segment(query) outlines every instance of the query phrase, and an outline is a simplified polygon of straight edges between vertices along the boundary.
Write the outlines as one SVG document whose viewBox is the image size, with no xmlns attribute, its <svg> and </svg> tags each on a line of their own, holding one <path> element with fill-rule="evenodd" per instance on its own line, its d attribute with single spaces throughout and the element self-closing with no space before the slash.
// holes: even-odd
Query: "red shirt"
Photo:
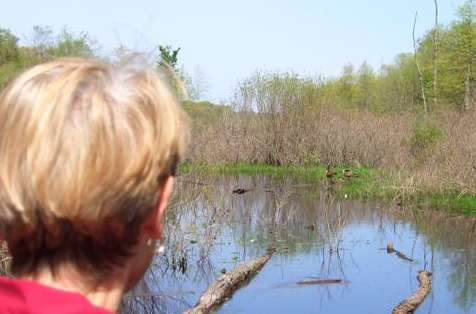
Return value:
<svg viewBox="0 0 476 314">
<path fill-rule="evenodd" d="M 53 314 L 57 313 L 68 314 L 112 314 L 112 312 L 94 305 L 85 297 L 79 294 L 60 290 L 48 287 L 32 281 L 5 278 L 0 276 L 0 314 L 29 314 L 33 313 L 38 314 Z"/>
</svg>

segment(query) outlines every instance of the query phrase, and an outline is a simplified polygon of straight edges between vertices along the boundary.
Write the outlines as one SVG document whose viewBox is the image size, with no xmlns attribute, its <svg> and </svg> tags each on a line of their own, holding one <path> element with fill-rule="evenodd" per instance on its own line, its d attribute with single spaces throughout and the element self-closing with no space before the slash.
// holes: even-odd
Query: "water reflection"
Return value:
<svg viewBox="0 0 476 314">
<path fill-rule="evenodd" d="M 339 200 L 324 186 L 302 184 L 290 179 L 274 179 L 268 176 L 238 176 L 194 178 L 190 176 L 180 178 L 175 200 L 169 215 L 166 230 L 166 252 L 156 258 L 145 278 L 135 290 L 124 299 L 122 313 L 180 313 L 194 304 L 204 289 L 220 275 L 221 271 L 230 270 L 242 261 L 261 255 L 271 246 L 278 251 L 265 268 L 246 288 L 239 291 L 217 312 L 224 313 L 253 313 L 257 312 L 296 313 L 337 313 L 356 312 L 375 313 L 390 312 L 392 307 L 417 287 L 416 272 L 425 268 L 433 272 L 434 286 L 432 293 L 419 308 L 420 313 L 476 313 L 476 246 L 474 234 L 476 220 L 462 217 L 449 217 L 441 213 L 421 213 L 395 208 L 383 208 L 378 204 L 366 204 L 349 200 Z M 297 282 L 313 278 L 335 278 L 343 280 L 341 284 L 299 286 Z M 404 261 L 382 250 L 390 241 L 415 262 Z M 237 188 L 251 189 L 247 193 L 239 195 L 231 192 Z"/>
</svg>

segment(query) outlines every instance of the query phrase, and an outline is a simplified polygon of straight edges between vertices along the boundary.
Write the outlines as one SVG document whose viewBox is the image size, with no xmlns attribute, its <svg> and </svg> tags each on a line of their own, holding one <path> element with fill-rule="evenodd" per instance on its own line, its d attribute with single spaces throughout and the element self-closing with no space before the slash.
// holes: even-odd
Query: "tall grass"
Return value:
<svg viewBox="0 0 476 314">
<path fill-rule="evenodd" d="M 247 163 L 251 164 L 309 166 L 330 164 L 383 169 L 392 174 L 392 187 L 404 193 L 445 193 L 455 195 L 476 195 L 476 112 L 436 111 L 426 116 L 411 112 L 382 114 L 373 112 L 345 110 L 334 105 L 333 100 L 322 93 L 317 82 L 290 74 L 272 74 L 258 74 L 240 84 L 237 88 L 232 110 L 227 110 L 205 125 L 195 121 L 200 127 L 200 132 L 194 132 L 189 158 L 192 162 L 211 164 Z"/>
</svg>

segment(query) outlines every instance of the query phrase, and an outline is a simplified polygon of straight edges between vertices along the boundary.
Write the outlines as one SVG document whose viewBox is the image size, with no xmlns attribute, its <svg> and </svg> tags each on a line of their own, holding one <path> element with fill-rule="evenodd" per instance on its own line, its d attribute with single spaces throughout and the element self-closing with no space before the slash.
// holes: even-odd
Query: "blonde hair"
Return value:
<svg viewBox="0 0 476 314">
<path fill-rule="evenodd" d="M 44 263 L 52 266 L 67 259 L 92 264 L 104 263 L 104 268 L 118 263 L 127 255 L 137 239 L 138 227 L 157 200 L 163 178 L 174 173 L 174 169 L 183 154 L 187 129 L 187 119 L 170 90 L 156 72 L 138 64 L 117 67 L 98 60 L 79 59 L 63 59 L 35 66 L 19 76 L 0 94 L 0 231 L 5 237 L 13 257 L 12 268 L 18 272 L 31 272 Z M 83 249 L 90 253 L 80 253 Z"/>
</svg>

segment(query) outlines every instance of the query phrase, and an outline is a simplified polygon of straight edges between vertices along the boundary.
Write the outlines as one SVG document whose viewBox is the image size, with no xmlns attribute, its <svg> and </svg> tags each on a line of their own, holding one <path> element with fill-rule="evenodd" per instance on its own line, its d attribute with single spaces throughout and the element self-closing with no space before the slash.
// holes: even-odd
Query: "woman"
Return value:
<svg viewBox="0 0 476 314">
<path fill-rule="evenodd" d="M 0 235 L 6 241 L 11 257 L 11 271 L 16 279 L 0 278 L 0 313 L 108 313 L 117 311 L 122 295 L 139 281 L 153 258 L 157 241 L 162 237 L 162 223 L 167 202 L 172 191 L 176 166 L 183 153 L 187 129 L 185 116 L 167 87 L 155 72 L 136 65 L 119 68 L 97 60 L 81 59 L 62 59 L 36 66 L 25 72 L 4 89 L 0 97 Z"/>
</svg>

